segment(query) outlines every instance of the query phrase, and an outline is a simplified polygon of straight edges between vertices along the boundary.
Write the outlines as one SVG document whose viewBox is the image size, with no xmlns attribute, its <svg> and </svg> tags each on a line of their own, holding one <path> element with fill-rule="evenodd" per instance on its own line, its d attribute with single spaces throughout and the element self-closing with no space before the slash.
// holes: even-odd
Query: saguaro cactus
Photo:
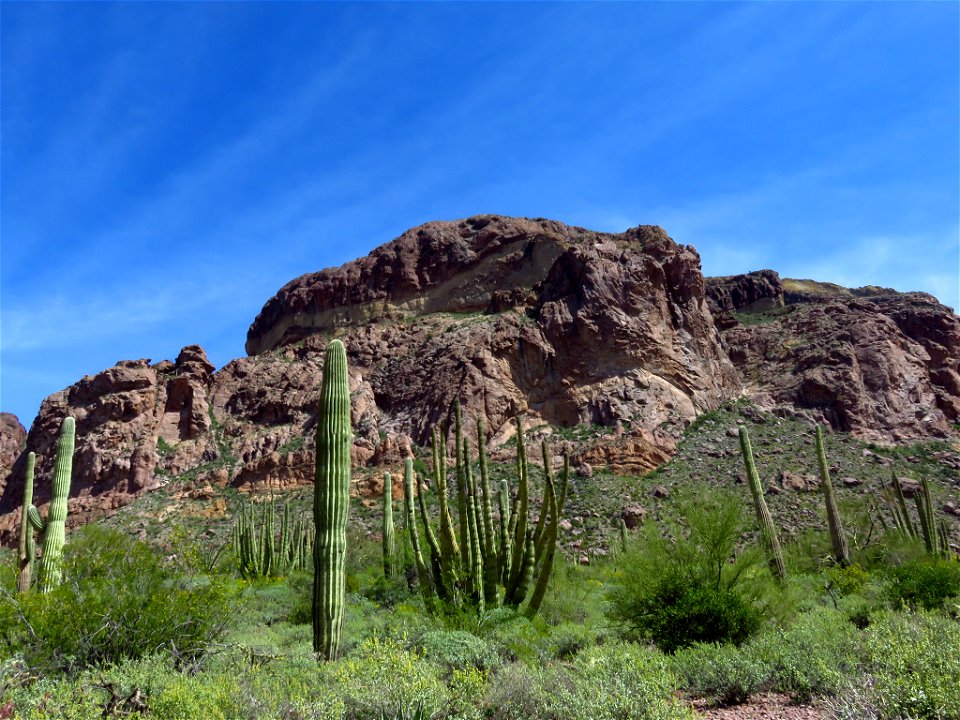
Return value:
<svg viewBox="0 0 960 720">
<path fill-rule="evenodd" d="M 345 595 L 346 526 L 349 506 L 351 428 L 350 419 L 350 398 L 346 352 L 341 340 L 332 340 L 326 349 L 320 406 L 316 429 L 316 462 L 314 512 L 316 532 L 314 546 L 313 631 L 313 648 L 319 659 L 334 660 L 338 656 L 342 635 Z"/>
<path fill-rule="evenodd" d="M 62 580 L 62 567 L 63 547 L 65 543 L 65 525 L 72 472 L 72 462 L 75 444 L 75 419 L 69 416 L 64 419 L 57 444 L 55 470 L 52 486 L 51 500 L 46 521 L 42 519 L 36 507 L 31 504 L 27 508 L 28 519 L 36 530 L 43 533 L 43 540 L 38 582 L 40 591 L 46 593 L 58 586 Z"/>
<path fill-rule="evenodd" d="M 31 585 L 35 555 L 35 549 L 32 524 L 29 519 L 29 509 L 32 505 L 35 462 L 35 452 L 30 452 L 27 457 L 25 473 L 23 503 L 22 508 L 20 526 L 18 591 L 22 593 L 27 592 Z"/>
<path fill-rule="evenodd" d="M 755 465 L 748 433 L 745 427 L 741 426 L 739 430 L 740 442 L 750 489 L 752 495 L 757 516 L 768 557 L 768 561 L 773 575 L 779 582 L 786 582 L 786 569 L 781 548 L 775 527 L 764 497 L 758 473 Z"/>
<path fill-rule="evenodd" d="M 815 431 L 818 460 L 820 476 L 824 494 L 828 523 L 835 559 L 837 563 L 845 567 L 850 563 L 850 555 L 848 543 L 844 532 L 839 511 L 837 507 L 825 453 L 822 427 L 818 424 Z"/>
</svg>

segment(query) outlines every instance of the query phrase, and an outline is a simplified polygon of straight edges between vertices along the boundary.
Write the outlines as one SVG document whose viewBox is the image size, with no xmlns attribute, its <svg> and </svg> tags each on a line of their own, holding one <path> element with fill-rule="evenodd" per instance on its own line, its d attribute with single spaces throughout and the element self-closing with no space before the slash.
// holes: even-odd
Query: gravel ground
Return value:
<svg viewBox="0 0 960 720">
<path fill-rule="evenodd" d="M 709 708 L 705 700 L 698 700 L 691 702 L 700 717 L 711 720 L 829 720 L 832 716 L 826 709 L 812 705 L 802 705 L 792 704 L 789 695 L 770 693 L 754 695 L 749 702 L 743 705 L 721 708 Z"/>
</svg>

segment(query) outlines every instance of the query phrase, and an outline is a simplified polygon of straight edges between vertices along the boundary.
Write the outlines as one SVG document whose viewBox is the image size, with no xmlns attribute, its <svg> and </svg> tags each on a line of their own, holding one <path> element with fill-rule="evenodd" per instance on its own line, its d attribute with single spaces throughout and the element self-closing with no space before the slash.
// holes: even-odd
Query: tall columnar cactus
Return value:
<svg viewBox="0 0 960 720">
<path fill-rule="evenodd" d="M 72 463 L 75 444 L 75 419 L 68 416 L 63 421 L 59 438 L 57 443 L 56 458 L 51 498 L 46 521 L 42 519 L 36 507 L 31 504 L 27 509 L 28 519 L 36 530 L 43 533 L 43 540 L 38 582 L 40 592 L 47 593 L 62 583 L 62 560 L 65 541 L 65 529 L 72 472 Z"/>
<path fill-rule="evenodd" d="M 815 430 L 816 445 L 821 483 L 823 490 L 827 514 L 828 525 L 832 543 L 834 558 L 838 564 L 844 567 L 850 564 L 850 551 L 834 495 L 833 488 L 825 453 L 822 428 L 818 423 Z"/>
<path fill-rule="evenodd" d="M 383 564 L 385 577 L 389 579 L 395 574 L 395 539 L 393 517 L 392 480 L 390 472 L 385 472 L 384 476 L 383 511 L 382 543 L 383 553 Z"/>
<path fill-rule="evenodd" d="M 440 502 L 440 540 L 434 537 L 423 499 L 423 486 L 419 497 L 421 518 L 430 548 L 433 577 L 432 584 L 421 554 L 416 548 L 417 570 L 425 603 L 430 609 L 434 595 L 453 604 L 470 603 L 482 613 L 484 608 L 503 604 L 518 606 L 526 601 L 525 614 L 532 615 L 536 613 L 545 594 L 555 556 L 560 514 L 560 495 L 553 480 L 548 448 L 544 445 L 545 488 L 540 521 L 535 528 L 528 527 L 527 512 L 528 469 L 522 432 L 518 436 L 518 463 L 519 490 L 511 511 L 508 483 L 503 479 L 499 493 L 499 523 L 495 525 L 482 425 L 478 422 L 479 478 L 473 472 L 469 444 L 461 432 L 456 433 L 456 467 L 458 506 L 462 503 L 465 526 L 455 530 L 447 512 L 446 479 L 447 470 L 439 434 L 434 435 L 434 479 Z M 471 550 L 458 555 L 456 538 L 460 532 L 461 542 Z M 569 463 L 565 458 L 562 488 L 568 484 Z M 411 541 L 419 548 L 419 539 L 411 533 Z"/>
<path fill-rule="evenodd" d="M 925 476 L 920 479 L 920 491 L 913 496 L 918 512 L 924 542 L 927 552 L 934 555 L 940 554 L 940 536 L 937 530 L 929 484 Z"/>
<path fill-rule="evenodd" d="M 748 433 L 746 428 L 741 426 L 739 430 L 740 443 L 745 465 L 748 481 L 770 566 L 772 574 L 779 582 L 786 582 L 786 568 L 779 540 L 773 520 L 765 501 L 760 479 L 756 468 Z"/>
<path fill-rule="evenodd" d="M 432 609 L 432 591 L 430 579 L 422 553 L 417 530 L 414 511 L 414 482 L 413 459 L 407 458 L 404 464 L 404 516 L 411 543 L 418 580 L 425 605 L 428 610 Z"/>
<path fill-rule="evenodd" d="M 35 452 L 28 452 L 25 471 L 23 502 L 20 521 L 19 564 L 18 591 L 23 594 L 28 591 L 31 585 L 35 555 L 35 548 L 33 534 L 33 528 L 28 517 L 30 508 L 32 504 L 35 463 Z"/>
<path fill-rule="evenodd" d="M 232 529 L 232 545 L 239 573 L 245 580 L 268 577 L 282 577 L 292 571 L 307 569 L 309 554 L 313 541 L 313 535 L 308 524 L 303 517 L 298 518 L 295 524 L 291 522 L 289 503 L 284 503 L 280 525 L 279 539 L 275 536 L 276 508 L 271 496 L 271 501 L 263 508 L 258 518 L 252 503 L 243 502 Z"/>
<path fill-rule="evenodd" d="M 312 610 L 313 620 L 313 648 L 319 659 L 334 660 L 339 655 L 344 617 L 345 587 L 346 529 L 349 507 L 351 428 L 351 409 L 346 351 L 341 341 L 333 340 L 328 345 L 325 355 L 320 406 L 316 429 L 316 461 L 314 515 L 316 532 L 314 546 L 314 580 Z"/>
</svg>

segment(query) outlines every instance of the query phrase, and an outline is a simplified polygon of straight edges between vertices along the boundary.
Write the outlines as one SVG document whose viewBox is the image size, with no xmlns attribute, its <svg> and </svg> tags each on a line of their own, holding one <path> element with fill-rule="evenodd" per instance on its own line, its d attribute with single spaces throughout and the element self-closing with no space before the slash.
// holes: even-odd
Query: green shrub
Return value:
<svg viewBox="0 0 960 720">
<path fill-rule="evenodd" d="M 89 525 L 75 532 L 65 549 L 64 570 L 67 581 L 48 594 L 29 593 L 18 600 L 7 597 L 7 603 L 18 603 L 24 622 L 6 628 L 8 639 L 14 641 L 27 663 L 33 667 L 73 672 L 87 666 L 101 666 L 165 650 L 182 666 L 195 665 L 205 657 L 211 644 L 223 634 L 235 594 L 225 578 L 190 578 L 177 576 L 152 548 L 116 530 Z"/>
<path fill-rule="evenodd" d="M 519 663 L 512 663 L 502 667 L 493 674 L 487 684 L 484 702 L 486 717 L 492 720 L 536 720 L 543 717 L 543 709 L 546 703 L 542 670 Z"/>
<path fill-rule="evenodd" d="M 421 703 L 429 715 L 440 712 L 448 702 L 448 691 L 440 677 L 441 670 L 417 653 L 408 649 L 401 640 L 372 638 L 363 641 L 353 654 L 323 669 L 345 702 L 347 720 L 377 718 L 383 713 L 395 712 L 399 708 L 410 708 Z"/>
<path fill-rule="evenodd" d="M 809 701 L 813 696 L 835 695 L 843 691 L 849 678 L 854 674 L 858 665 L 858 631 L 846 618 L 842 612 L 824 607 L 801 615 L 788 628 L 767 632 L 756 639 L 745 649 L 769 667 L 777 690 L 789 693 L 799 702 Z"/>
<path fill-rule="evenodd" d="M 662 537 L 650 526 L 622 557 L 619 584 L 608 596 L 610 617 L 619 623 L 624 636 L 633 639 L 649 638 L 664 651 L 671 652 L 696 642 L 742 643 L 758 630 L 770 606 L 762 597 L 769 583 L 759 552 L 747 550 L 735 555 L 735 548 L 743 526 L 742 503 L 732 495 L 699 496 L 683 506 L 686 528 L 672 526 L 673 542 Z"/>
<path fill-rule="evenodd" d="M 695 716 L 692 710 L 674 696 L 674 689 L 678 684 L 678 679 L 670 668 L 665 656 L 656 650 L 631 644 L 614 642 L 608 645 L 593 648 L 577 656 L 571 667 L 553 668 L 553 677 L 548 679 L 545 692 L 546 705 L 544 717 L 553 720 L 568 720 L 572 718 L 589 718 L 593 720 L 692 720 Z"/>
<path fill-rule="evenodd" d="M 240 686 L 236 678 L 221 674 L 206 674 L 198 676 L 179 675 L 154 697 L 149 698 L 149 707 L 152 715 L 165 720 L 195 720 L 200 717 L 209 720 L 230 720 L 241 717 L 243 707 Z"/>
<path fill-rule="evenodd" d="M 905 563 L 889 570 L 889 599 L 894 610 L 903 605 L 930 610 L 942 608 L 947 600 L 960 596 L 960 561 L 935 558 L 925 558 L 921 560 Z"/>
<path fill-rule="evenodd" d="M 455 669 L 473 668 L 479 670 L 486 670 L 500 665 L 500 659 L 496 652 L 482 639 L 470 633 L 462 631 L 433 631 L 424 634 L 417 644 L 423 651 L 425 657 L 449 672 Z"/>
<path fill-rule="evenodd" d="M 768 679 L 770 672 L 769 666 L 759 658 L 748 652 L 730 645 L 696 644 L 678 652 L 674 657 L 674 665 L 684 682 L 685 689 L 698 696 L 709 698 L 715 703 L 721 705 L 734 705 L 746 703 L 751 696 L 760 690 Z"/>
<path fill-rule="evenodd" d="M 888 613 L 877 618 L 865 632 L 867 669 L 872 676 L 872 696 L 881 718 L 909 718 L 917 720 L 944 720 L 960 718 L 960 623 L 946 617 L 925 613 Z"/>
</svg>

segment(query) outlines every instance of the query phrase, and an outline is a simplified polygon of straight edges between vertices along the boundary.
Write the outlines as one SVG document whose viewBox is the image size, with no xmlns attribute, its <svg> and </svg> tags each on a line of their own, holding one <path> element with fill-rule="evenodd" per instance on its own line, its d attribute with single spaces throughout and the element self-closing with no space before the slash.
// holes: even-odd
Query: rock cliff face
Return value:
<svg viewBox="0 0 960 720">
<path fill-rule="evenodd" d="M 960 317 L 924 293 L 902 293 L 875 287 L 852 289 L 804 280 L 781 280 L 772 270 L 709 281 L 711 306 L 720 310 L 723 343 L 742 378 L 748 395 L 762 405 L 800 409 L 840 429 L 871 440 L 894 441 L 956 434 L 953 424 L 960 420 Z M 737 311 L 744 324 L 732 315 Z"/>
<path fill-rule="evenodd" d="M 38 455 L 37 501 L 47 502 L 54 446 L 61 417 L 69 413 L 78 419 L 71 519 L 74 524 L 106 513 L 175 478 L 186 487 L 231 484 L 242 489 L 292 486 L 313 482 L 313 429 L 325 344 L 339 336 L 348 349 L 355 435 L 353 451 L 356 466 L 395 463 L 428 440 L 432 425 L 449 422 L 454 401 L 460 400 L 470 424 L 483 416 L 494 454 L 513 435 L 512 416 L 522 413 L 527 428 L 558 429 L 577 466 L 608 465 L 625 472 L 643 472 L 668 460 L 683 429 L 694 417 L 746 392 L 763 404 L 823 417 L 837 428 L 884 439 L 946 435 L 960 414 L 960 320 L 928 296 L 871 288 L 855 291 L 804 281 L 782 281 L 773 270 L 704 281 L 695 249 L 675 244 L 659 227 L 642 226 L 620 234 L 598 233 L 552 221 L 483 216 L 459 222 L 433 222 L 413 229 L 357 261 L 292 280 L 267 302 L 247 334 L 248 354 L 215 372 L 199 346 L 185 347 L 175 362 L 125 361 L 47 398 L 26 442 Z M 11 532 L 22 489 L 22 442 L 11 425 L 0 448 L 19 460 L 0 479 L 0 533 Z"/>
<path fill-rule="evenodd" d="M 26 430 L 15 415 L 0 411 L 0 490 L 7 475 L 23 450 L 27 434 Z"/>
</svg>

